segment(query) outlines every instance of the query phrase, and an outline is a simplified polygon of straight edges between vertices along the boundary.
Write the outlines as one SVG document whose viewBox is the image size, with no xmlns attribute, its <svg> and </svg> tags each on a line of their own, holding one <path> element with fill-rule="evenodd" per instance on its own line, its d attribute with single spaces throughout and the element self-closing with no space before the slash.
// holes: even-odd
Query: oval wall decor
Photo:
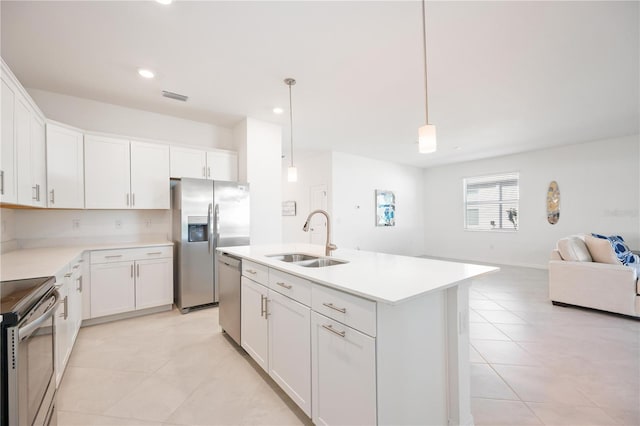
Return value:
<svg viewBox="0 0 640 426">
<path fill-rule="evenodd" d="M 559 221 L 560 211 L 560 194 L 559 187 L 556 181 L 551 181 L 548 188 L 546 204 L 547 206 L 547 219 L 550 224 L 554 225 Z"/>
</svg>

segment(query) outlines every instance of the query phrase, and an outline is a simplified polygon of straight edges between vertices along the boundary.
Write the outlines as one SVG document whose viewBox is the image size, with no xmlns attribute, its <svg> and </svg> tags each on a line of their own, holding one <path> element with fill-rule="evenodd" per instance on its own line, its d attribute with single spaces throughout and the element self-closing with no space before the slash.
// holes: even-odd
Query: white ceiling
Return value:
<svg viewBox="0 0 640 426">
<path fill-rule="evenodd" d="M 1 55 L 25 86 L 231 127 L 245 115 L 288 127 L 288 113 L 276 117 L 271 111 L 274 106 L 288 107 L 288 90 L 282 79 L 293 76 L 299 83 L 293 88 L 295 150 L 335 150 L 424 167 L 572 143 L 639 133 L 640 65 L 640 2 L 427 2 L 427 21 L 430 123 L 437 125 L 439 151 L 432 155 L 417 155 L 417 130 L 424 122 L 424 105 L 420 1 L 340 2 L 195 2 L 177 1 L 166 7 L 152 1 L 11 2 L 1 1 Z M 159 96 L 162 89 L 189 95 L 186 105 Z M 157 78 L 148 82 L 136 74 L 138 66 L 156 70 Z M 288 130 L 283 150 L 288 155 Z"/>
</svg>

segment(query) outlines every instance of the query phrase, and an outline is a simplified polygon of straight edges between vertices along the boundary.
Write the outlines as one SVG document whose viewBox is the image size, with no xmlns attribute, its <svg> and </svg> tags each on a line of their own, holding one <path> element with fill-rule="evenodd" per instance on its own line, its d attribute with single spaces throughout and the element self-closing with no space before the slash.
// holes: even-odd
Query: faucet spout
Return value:
<svg viewBox="0 0 640 426">
<path fill-rule="evenodd" d="M 303 229 L 304 233 L 309 231 L 310 218 L 311 219 L 313 215 L 317 214 L 321 214 L 326 217 L 327 229 L 326 237 L 325 254 L 326 256 L 330 256 L 332 251 L 337 249 L 336 245 L 331 243 L 331 233 L 330 218 L 329 214 L 324 210 L 318 209 L 309 213 L 309 214 L 304 224 Z"/>
</svg>

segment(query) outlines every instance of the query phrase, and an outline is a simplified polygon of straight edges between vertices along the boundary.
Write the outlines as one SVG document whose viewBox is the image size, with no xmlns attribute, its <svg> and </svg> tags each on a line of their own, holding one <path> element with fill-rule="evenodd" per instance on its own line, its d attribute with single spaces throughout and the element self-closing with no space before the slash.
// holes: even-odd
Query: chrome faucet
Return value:
<svg viewBox="0 0 640 426">
<path fill-rule="evenodd" d="M 313 215 L 318 213 L 322 214 L 326 217 L 327 229 L 325 252 L 325 256 L 330 256 L 332 251 L 337 249 L 337 246 L 330 242 L 331 237 L 330 228 L 330 218 L 328 213 L 324 210 L 319 209 L 311 212 L 308 216 L 304 224 L 303 229 L 304 233 L 309 231 L 309 224 L 310 220 Z"/>
</svg>

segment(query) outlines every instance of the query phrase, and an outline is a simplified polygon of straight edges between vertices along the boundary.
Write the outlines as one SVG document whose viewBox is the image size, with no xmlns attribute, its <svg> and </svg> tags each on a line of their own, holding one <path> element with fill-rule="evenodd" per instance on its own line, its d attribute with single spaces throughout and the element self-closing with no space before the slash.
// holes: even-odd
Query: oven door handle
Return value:
<svg viewBox="0 0 640 426">
<path fill-rule="evenodd" d="M 23 341 L 27 338 L 44 323 L 50 318 L 54 315 L 56 308 L 60 301 L 60 295 L 58 291 L 53 292 L 55 300 L 53 304 L 38 318 L 32 322 L 18 329 L 19 341 Z"/>
</svg>

